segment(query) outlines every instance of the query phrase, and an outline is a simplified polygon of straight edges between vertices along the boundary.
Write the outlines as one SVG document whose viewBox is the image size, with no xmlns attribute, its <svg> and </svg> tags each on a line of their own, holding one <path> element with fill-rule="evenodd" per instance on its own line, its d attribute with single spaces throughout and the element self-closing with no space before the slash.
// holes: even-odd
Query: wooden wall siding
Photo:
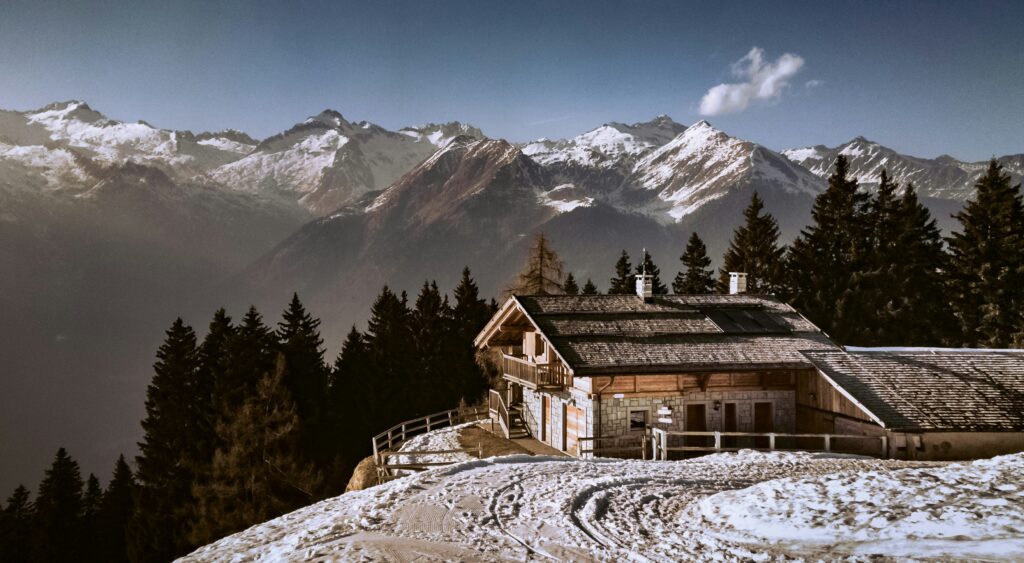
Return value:
<svg viewBox="0 0 1024 563">
<path fill-rule="evenodd" d="M 875 422 L 867 413 L 847 398 L 822 376 L 817 370 L 798 373 L 796 388 L 796 401 L 799 406 L 809 407 L 813 409 L 835 413 L 859 420 L 870 422 Z"/>
<path fill-rule="evenodd" d="M 575 388 L 585 393 L 618 394 L 677 394 L 706 387 L 706 391 L 728 389 L 732 390 L 745 389 L 755 390 L 774 389 L 793 389 L 797 379 L 797 371 L 776 371 L 774 372 L 745 372 L 655 375 L 626 375 L 620 376 L 576 377 L 574 383 Z"/>
</svg>

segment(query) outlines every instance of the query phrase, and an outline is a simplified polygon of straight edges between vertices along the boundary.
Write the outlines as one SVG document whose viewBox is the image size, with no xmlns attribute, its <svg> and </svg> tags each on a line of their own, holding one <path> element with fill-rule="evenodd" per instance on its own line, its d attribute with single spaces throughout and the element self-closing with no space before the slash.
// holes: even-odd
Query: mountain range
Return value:
<svg viewBox="0 0 1024 563">
<path fill-rule="evenodd" d="M 9 432 L 0 458 L 23 452 L 25 461 L 0 467 L 0 488 L 12 488 L 16 480 L 31 480 L 59 444 L 70 445 L 88 470 L 105 472 L 118 453 L 133 451 L 154 353 L 171 321 L 179 314 L 200 330 L 219 305 L 238 316 L 254 302 L 272 323 L 294 290 L 321 319 L 328 352 L 333 354 L 346 329 L 366 318 L 370 302 L 383 284 L 414 293 L 425 278 L 451 289 L 465 264 L 471 267 L 484 295 L 497 296 L 522 263 L 533 232 L 544 231 L 580 281 L 590 278 L 603 288 L 622 248 L 636 257 L 646 247 L 669 281 L 679 267 L 677 259 L 691 230 L 701 233 L 713 258 L 719 258 L 754 189 L 759 192 L 789 241 L 809 221 L 811 205 L 840 153 L 864 187 L 872 190 L 883 167 L 900 183 L 912 182 L 944 227 L 950 228 L 949 215 L 968 199 L 985 164 L 907 156 L 860 137 L 834 148 L 821 146 L 778 151 L 726 134 L 705 121 L 685 126 L 663 115 L 642 123 L 608 123 L 570 139 L 515 143 L 487 137 L 479 128 L 457 122 L 388 129 L 328 109 L 262 141 L 236 130 L 193 133 L 110 119 L 83 102 L 72 100 L 25 112 L 0 111 L 0 323 L 0 353 L 6 374 L 0 382 L 0 427 L 58 428 L 55 434 Z M 1024 175 L 1024 154 L 998 158 L 1016 182 Z"/>
</svg>

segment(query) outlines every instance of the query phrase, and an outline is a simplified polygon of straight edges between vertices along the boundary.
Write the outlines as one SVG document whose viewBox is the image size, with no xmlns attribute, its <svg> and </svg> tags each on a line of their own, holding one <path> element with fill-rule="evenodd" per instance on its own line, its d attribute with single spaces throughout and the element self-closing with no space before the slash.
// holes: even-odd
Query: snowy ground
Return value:
<svg viewBox="0 0 1024 563">
<path fill-rule="evenodd" d="M 759 453 L 747 451 L 676 462 L 631 461 L 511 456 L 469 461 L 424 472 L 364 491 L 353 492 L 313 505 L 221 540 L 187 556 L 187 561 L 316 560 L 376 561 L 447 560 L 587 560 L 620 561 L 683 560 L 872 559 L 878 557 L 1024 559 L 1024 453 L 965 464 L 918 464 L 802 453 Z"/>
<path fill-rule="evenodd" d="M 476 459 L 473 455 L 463 452 L 456 452 L 440 454 L 413 454 L 422 451 L 442 451 L 464 449 L 459 443 L 458 438 L 459 432 L 464 428 L 477 424 L 475 421 L 421 434 L 408 440 L 399 448 L 398 452 L 411 452 L 411 455 L 393 456 L 390 463 L 401 464 L 430 463 L 456 463 Z M 398 472 L 407 475 L 416 472 L 411 470 Z"/>
</svg>

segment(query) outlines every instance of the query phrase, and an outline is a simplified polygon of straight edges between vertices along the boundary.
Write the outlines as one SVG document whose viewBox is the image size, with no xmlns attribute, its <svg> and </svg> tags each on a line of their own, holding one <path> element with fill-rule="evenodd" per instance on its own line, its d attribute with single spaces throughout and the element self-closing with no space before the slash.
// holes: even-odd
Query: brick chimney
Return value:
<svg viewBox="0 0 1024 563">
<path fill-rule="evenodd" d="M 729 272 L 730 277 L 729 294 L 733 295 L 747 292 L 747 274 L 742 272 Z"/>
</svg>

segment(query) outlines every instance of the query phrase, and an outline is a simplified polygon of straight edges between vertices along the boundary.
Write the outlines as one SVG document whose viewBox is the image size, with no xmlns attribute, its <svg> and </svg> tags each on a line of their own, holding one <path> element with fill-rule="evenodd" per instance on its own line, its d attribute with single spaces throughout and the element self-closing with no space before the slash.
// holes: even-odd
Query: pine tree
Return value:
<svg viewBox="0 0 1024 563">
<path fill-rule="evenodd" d="M 618 294 L 631 294 L 635 292 L 635 286 L 633 283 L 631 272 L 632 267 L 630 261 L 627 251 L 623 249 L 621 254 L 615 265 L 615 277 L 610 279 L 610 288 L 608 292 L 609 295 Z"/>
<path fill-rule="evenodd" d="M 197 442 L 198 429 L 193 404 L 199 364 L 195 332 L 179 318 L 173 323 L 157 353 L 157 361 L 154 366 L 154 376 L 147 390 L 146 417 L 142 422 L 144 436 L 137 459 L 139 481 L 141 485 L 138 518 L 133 522 L 131 552 L 131 559 L 139 561 L 166 561 L 188 552 L 194 545 L 187 540 L 187 533 L 196 508 L 191 488 L 195 477 L 192 466 L 188 461 L 196 458 L 194 448 Z"/>
<path fill-rule="evenodd" d="M 588 278 L 582 289 L 582 295 L 598 295 L 599 292 L 594 284 L 591 279 Z"/>
<path fill-rule="evenodd" d="M 643 259 L 641 263 L 636 266 L 636 274 L 646 273 L 647 275 L 652 276 L 652 293 L 655 295 L 663 295 L 668 293 L 668 288 L 664 285 L 660 279 L 660 270 L 653 262 L 650 255 L 645 249 L 643 252 Z"/>
<path fill-rule="evenodd" d="M 211 390 L 208 398 L 204 393 L 196 397 L 196 401 L 205 400 L 207 404 L 198 404 L 196 410 L 204 414 L 199 417 L 203 433 L 207 438 L 196 448 L 199 453 L 195 462 L 202 465 L 197 468 L 197 473 L 207 473 L 215 450 L 218 446 L 216 432 L 216 424 L 221 412 L 229 409 L 229 396 L 236 392 L 229 374 L 231 367 L 231 346 L 237 335 L 231 318 L 222 307 L 216 311 L 198 351 L 199 373 L 199 380 Z"/>
<path fill-rule="evenodd" d="M 578 295 L 580 290 L 575 279 L 573 274 L 569 272 L 566 277 L 562 287 L 563 291 L 566 295 Z"/>
<path fill-rule="evenodd" d="M 263 376 L 273 370 L 276 356 L 275 351 L 277 344 L 275 336 L 265 324 L 262 316 L 255 307 L 251 306 L 239 324 L 232 332 L 232 337 L 228 344 L 228 368 L 223 375 L 223 392 L 218 394 L 218 412 L 223 413 L 231 413 L 255 394 L 257 384 Z"/>
<path fill-rule="evenodd" d="M 105 560 L 101 552 L 101 547 L 98 534 L 100 529 L 99 514 L 103 497 L 103 491 L 98 480 L 94 474 L 90 474 L 86 481 L 82 500 L 81 521 L 82 543 L 79 549 L 79 560 L 100 562 Z"/>
<path fill-rule="evenodd" d="M 527 259 L 526 263 L 513 284 L 504 291 L 505 295 L 549 295 L 562 293 L 563 265 L 557 254 L 550 246 L 550 242 L 543 233 L 539 233 L 535 238 Z"/>
<path fill-rule="evenodd" d="M 473 279 L 469 268 L 465 266 L 459 283 L 453 293 L 455 303 L 452 313 L 455 318 L 464 337 L 472 339 L 481 331 L 497 308 L 496 304 L 491 306 L 483 299 L 479 298 L 479 291 L 477 285 Z"/>
<path fill-rule="evenodd" d="M 20 484 L 8 498 L 0 516 L 2 523 L 0 527 L 0 561 L 12 563 L 25 563 L 31 560 L 33 537 L 33 525 L 35 518 L 35 512 L 28 489 Z"/>
<path fill-rule="evenodd" d="M 409 328 L 409 312 L 404 295 L 399 299 L 386 285 L 373 304 L 365 338 L 371 372 L 369 378 L 372 383 L 371 396 L 377 399 L 379 411 L 372 427 L 381 428 L 415 416 L 416 391 L 407 384 L 416 371 L 414 352 L 409 345 L 412 339 Z"/>
<path fill-rule="evenodd" d="M 193 543 L 201 544 L 306 505 L 313 501 L 320 486 L 320 474 L 304 460 L 300 450 L 301 425 L 295 404 L 284 382 L 285 362 L 283 354 L 279 354 L 274 369 L 258 382 L 256 394 L 246 400 L 235 415 L 221 424 L 218 430 L 226 446 L 215 453 L 211 478 L 207 484 L 197 485 L 196 495 L 200 500 L 197 520 L 190 534 Z"/>
<path fill-rule="evenodd" d="M 411 343 L 417 359 L 419 374 L 417 378 L 408 380 L 405 385 L 415 386 L 414 395 L 417 401 L 414 409 L 424 414 L 449 408 L 448 399 L 451 395 L 458 393 L 458 382 L 451 372 L 451 351 L 448 345 L 450 341 L 449 335 L 454 332 L 453 321 L 436 283 L 424 282 L 410 317 Z"/>
<path fill-rule="evenodd" d="M 788 258 L 791 275 L 789 286 L 794 295 L 792 300 L 798 310 L 840 342 L 847 342 L 850 331 L 864 324 L 867 320 L 858 315 L 859 308 L 845 308 L 843 304 L 856 303 L 856 297 L 850 294 L 853 277 L 866 270 L 872 250 L 870 242 L 870 227 L 867 222 L 869 197 L 858 190 L 857 181 L 848 178 L 848 163 L 844 155 L 837 157 L 835 172 L 828 179 L 828 188 L 816 198 L 812 211 L 814 223 L 802 232 L 791 248 Z"/>
<path fill-rule="evenodd" d="M 1021 194 L 1021 184 L 1011 185 L 1010 176 L 1004 173 L 1001 165 L 993 159 L 986 172 L 976 183 L 976 194 L 955 217 L 961 224 L 960 232 L 954 232 L 948 240 L 951 252 L 950 288 L 952 292 L 952 307 L 962 331 L 960 343 L 967 346 L 1005 347 L 1012 344 L 1014 337 L 1024 322 L 1021 317 L 1024 306 L 1024 205 Z"/>
<path fill-rule="evenodd" d="M 721 293 L 729 293 L 729 272 L 743 272 L 747 274 L 747 291 L 751 293 L 768 294 L 777 294 L 782 288 L 784 279 L 783 270 L 785 247 L 779 244 L 780 231 L 776 219 L 769 213 L 763 213 L 764 203 L 755 190 L 748 206 L 743 212 L 745 223 L 735 230 L 729 247 L 723 257 L 723 266 L 720 270 L 717 290 Z"/>
<path fill-rule="evenodd" d="M 135 499 L 137 492 L 137 486 L 131 471 L 122 454 L 116 462 L 112 478 L 103 496 L 98 518 L 99 528 L 98 538 L 100 546 L 101 560 L 111 563 L 128 563 L 128 536 L 130 524 L 135 508 Z"/>
<path fill-rule="evenodd" d="M 684 269 L 677 274 L 673 282 L 673 292 L 677 294 L 702 294 L 711 293 L 714 283 L 713 272 L 710 268 L 711 261 L 707 254 L 706 245 L 695 231 L 689 239 L 684 252 L 680 257 Z"/>
<path fill-rule="evenodd" d="M 73 561 L 79 557 L 82 538 L 82 532 L 80 515 L 82 510 L 82 482 L 78 463 L 69 456 L 64 448 L 60 448 L 39 487 L 39 492 L 35 502 L 33 554 L 32 559 L 38 561 Z"/>
<path fill-rule="evenodd" d="M 321 464 L 326 463 L 330 456 L 329 435 L 326 431 L 324 396 L 328 388 L 329 370 L 324 361 L 323 341 L 319 333 L 320 320 L 315 318 L 306 311 L 297 294 L 293 292 L 293 297 L 283 315 L 282 321 L 278 323 L 277 336 L 280 351 L 284 354 L 285 366 L 284 381 L 294 399 L 299 416 L 303 423 L 302 449 L 305 455 Z"/>
<path fill-rule="evenodd" d="M 354 468 L 356 463 L 369 453 L 369 442 L 366 438 L 380 431 L 381 427 L 375 425 L 383 418 L 375 404 L 374 393 L 379 392 L 372 375 L 368 349 L 364 336 L 353 326 L 343 343 L 333 367 L 329 392 L 329 401 L 334 429 L 333 435 L 339 437 L 336 473 L 340 476 L 347 475 Z"/>
</svg>

